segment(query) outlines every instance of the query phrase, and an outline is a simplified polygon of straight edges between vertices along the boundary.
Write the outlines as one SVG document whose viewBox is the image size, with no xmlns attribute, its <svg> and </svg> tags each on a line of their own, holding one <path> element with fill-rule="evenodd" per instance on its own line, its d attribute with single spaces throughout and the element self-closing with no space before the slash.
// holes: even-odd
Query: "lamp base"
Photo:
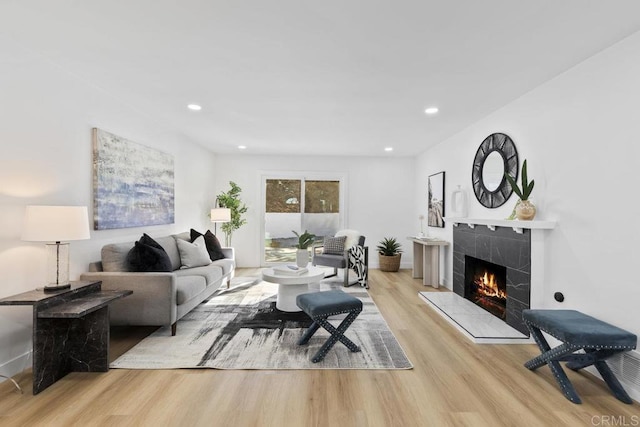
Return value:
<svg viewBox="0 0 640 427">
<path fill-rule="evenodd" d="M 70 289 L 71 285 L 70 283 L 66 283 L 68 284 L 52 285 L 47 285 L 43 287 L 44 292 L 53 292 Z"/>
</svg>

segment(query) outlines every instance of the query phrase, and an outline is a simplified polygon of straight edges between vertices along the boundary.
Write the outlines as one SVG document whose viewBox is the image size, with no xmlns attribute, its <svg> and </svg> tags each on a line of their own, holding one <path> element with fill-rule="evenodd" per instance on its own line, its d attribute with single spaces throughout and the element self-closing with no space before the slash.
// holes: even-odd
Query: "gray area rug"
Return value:
<svg viewBox="0 0 640 427">
<path fill-rule="evenodd" d="M 322 362 L 312 363 L 310 359 L 330 335 L 322 327 L 305 346 L 298 346 L 297 342 L 311 322 L 310 318 L 303 313 L 284 313 L 275 308 L 277 285 L 260 280 L 235 280 L 230 289 L 221 289 L 178 322 L 176 336 L 171 337 L 168 327 L 162 327 L 112 363 L 110 368 L 143 369 L 204 368 L 227 369 L 411 369 L 412 365 L 366 290 L 356 286 L 345 288 L 330 282 L 313 285 L 310 291 L 340 289 L 362 300 L 364 310 L 344 334 L 362 348 L 362 352 L 352 353 L 340 342 L 335 345 Z M 332 316 L 330 320 L 336 327 L 344 316 Z"/>
</svg>

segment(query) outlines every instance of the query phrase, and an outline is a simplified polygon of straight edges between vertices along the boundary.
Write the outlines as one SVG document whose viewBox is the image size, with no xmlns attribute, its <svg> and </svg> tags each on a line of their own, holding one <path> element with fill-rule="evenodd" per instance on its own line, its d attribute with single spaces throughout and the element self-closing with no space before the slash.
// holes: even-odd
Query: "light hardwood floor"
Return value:
<svg viewBox="0 0 640 427">
<path fill-rule="evenodd" d="M 37 396 L 31 395 L 31 376 L 28 372 L 16 376 L 25 393 L 20 395 L 9 381 L 0 384 L 0 426 L 49 425 L 190 426 L 561 426 L 640 425 L 640 404 L 625 405 L 614 398 L 602 382 L 586 373 L 568 373 L 584 403 L 576 406 L 564 399 L 547 366 L 532 372 L 523 367 L 523 363 L 539 353 L 535 345 L 474 345 L 422 301 L 416 292 L 432 289 L 411 278 L 409 269 L 394 274 L 371 270 L 370 293 L 414 365 L 414 369 L 397 371 L 375 370 L 224 371 L 220 370 L 135 370 L 115 369 L 105 373 L 72 373 Z M 125 328 L 112 331 L 111 356 L 115 358 L 151 332 L 154 328 Z M 259 274 L 257 269 L 239 270 L 238 275 Z"/>
</svg>

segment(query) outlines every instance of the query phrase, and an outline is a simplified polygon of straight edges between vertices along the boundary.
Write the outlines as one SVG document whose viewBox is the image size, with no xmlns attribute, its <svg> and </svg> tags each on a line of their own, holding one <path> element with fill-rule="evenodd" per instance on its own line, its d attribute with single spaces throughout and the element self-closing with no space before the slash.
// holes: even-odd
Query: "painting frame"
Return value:
<svg viewBox="0 0 640 427">
<path fill-rule="evenodd" d="M 171 224 L 175 223 L 175 204 L 174 159 L 172 155 L 132 141 L 100 129 L 94 127 L 92 131 L 93 147 L 93 208 L 94 230 L 101 230 L 127 228 Z"/>
<path fill-rule="evenodd" d="M 445 204 L 445 171 L 443 171 L 428 176 L 428 201 L 427 205 L 428 209 L 428 226 L 440 228 L 444 228 Z"/>
</svg>

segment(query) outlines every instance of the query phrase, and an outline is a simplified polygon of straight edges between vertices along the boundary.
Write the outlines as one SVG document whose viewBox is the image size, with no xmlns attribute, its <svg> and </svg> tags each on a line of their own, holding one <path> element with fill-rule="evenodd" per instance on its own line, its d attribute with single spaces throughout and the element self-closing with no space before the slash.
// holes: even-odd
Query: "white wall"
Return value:
<svg viewBox="0 0 640 427">
<path fill-rule="evenodd" d="M 46 258 L 43 244 L 20 241 L 24 209 L 28 204 L 83 205 L 92 206 L 92 151 L 91 128 L 98 127 L 175 156 L 175 224 L 143 228 L 152 236 L 159 236 L 196 227 L 210 227 L 207 214 L 213 203 L 213 172 L 215 157 L 208 151 L 186 140 L 93 86 L 54 66 L 48 62 L 0 37 L 3 56 L 0 68 L 0 258 L 1 285 L 0 298 L 43 286 Z M 11 375 L 23 369 L 25 361 L 21 358 L 31 347 L 31 307 L 0 306 L 0 374 Z M 138 239 L 143 232 L 142 228 L 91 231 L 91 240 L 71 242 L 71 278 L 75 279 L 86 269 L 89 262 L 100 259 L 100 249 L 105 243 Z"/>
<path fill-rule="evenodd" d="M 640 55 L 640 32 L 628 38 L 573 68 L 421 155 L 416 160 L 416 197 L 421 208 L 427 200 L 421 190 L 428 174 L 441 170 L 447 171 L 446 191 L 448 204 L 456 184 L 462 184 L 468 191 L 471 217 L 506 218 L 517 200 L 514 195 L 503 207 L 493 210 L 482 207 L 476 200 L 471 190 L 471 166 L 477 148 L 486 136 L 495 132 L 504 132 L 512 138 L 518 150 L 520 162 L 527 158 L 529 175 L 536 183 L 531 198 L 538 208 L 538 219 L 558 220 L 558 227 L 545 235 L 546 279 L 543 304 L 549 308 L 577 309 L 640 335 L 640 277 L 638 272 L 640 232 L 636 223 L 640 216 L 640 204 L 637 200 L 636 189 L 640 181 L 638 173 L 640 124 Z M 451 286 L 452 271 L 450 247 L 445 258 L 447 285 Z M 452 227 L 448 224 L 445 229 L 431 233 L 452 240 Z M 552 298 L 555 291 L 564 292 L 565 303 L 559 304 Z"/>
<path fill-rule="evenodd" d="M 247 213 L 248 224 L 236 231 L 233 236 L 232 244 L 236 249 L 238 265 L 242 267 L 252 267 L 259 266 L 261 261 L 260 246 L 261 181 L 261 176 L 296 171 L 311 173 L 332 172 L 346 174 L 346 196 L 347 210 L 346 227 L 358 230 L 366 236 L 366 244 L 369 248 L 369 262 L 371 267 L 377 268 L 378 260 L 375 248 L 379 240 L 386 236 L 394 236 L 402 243 L 405 253 L 402 258 L 402 268 L 408 268 L 411 264 L 411 248 L 405 237 L 419 232 L 419 222 L 411 210 L 415 177 L 414 172 L 414 162 L 413 158 L 335 157 L 306 157 L 227 155 L 218 155 L 215 180 L 217 184 L 216 194 L 227 190 L 229 181 L 235 181 L 243 190 L 241 197 L 250 209 Z"/>
</svg>

